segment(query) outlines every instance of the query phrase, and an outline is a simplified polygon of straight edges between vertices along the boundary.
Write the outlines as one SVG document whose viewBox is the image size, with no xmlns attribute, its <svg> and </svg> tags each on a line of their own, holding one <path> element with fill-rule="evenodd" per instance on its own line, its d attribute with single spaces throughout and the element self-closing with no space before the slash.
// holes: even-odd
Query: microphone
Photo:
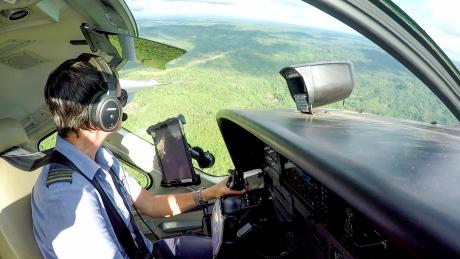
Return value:
<svg viewBox="0 0 460 259">
<path fill-rule="evenodd" d="M 123 112 L 122 117 L 122 121 L 126 121 L 128 119 L 128 115 L 127 114 Z"/>
<path fill-rule="evenodd" d="M 191 156 L 191 157 L 197 161 L 200 168 L 209 168 L 213 166 L 215 162 L 215 157 L 209 152 L 204 152 L 203 149 L 197 146 L 194 147 L 189 149 Z"/>
</svg>

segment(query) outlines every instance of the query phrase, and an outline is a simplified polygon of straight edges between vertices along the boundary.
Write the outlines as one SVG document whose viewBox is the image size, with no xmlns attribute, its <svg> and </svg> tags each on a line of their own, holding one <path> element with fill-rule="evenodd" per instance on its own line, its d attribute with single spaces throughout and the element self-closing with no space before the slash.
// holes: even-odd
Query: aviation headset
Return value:
<svg viewBox="0 0 460 259">
<path fill-rule="evenodd" d="M 89 120 L 92 126 L 107 132 L 111 132 L 117 129 L 121 122 L 122 118 L 122 105 L 116 96 L 117 82 L 118 80 L 109 66 L 101 57 L 94 55 L 85 53 L 76 58 L 79 61 L 87 61 L 98 71 L 100 76 L 102 79 L 101 85 L 106 87 L 108 90 L 102 90 L 96 93 L 88 105 L 88 110 Z"/>
</svg>

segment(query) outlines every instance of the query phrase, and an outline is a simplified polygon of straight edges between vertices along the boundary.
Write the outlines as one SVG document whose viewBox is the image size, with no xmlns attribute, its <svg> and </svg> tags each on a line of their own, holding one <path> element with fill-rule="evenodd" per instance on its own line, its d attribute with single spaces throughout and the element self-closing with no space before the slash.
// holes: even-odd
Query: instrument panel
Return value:
<svg viewBox="0 0 460 259">
<path fill-rule="evenodd" d="M 306 172 L 287 159 L 283 157 L 267 144 L 264 148 L 264 172 L 268 175 L 267 185 L 272 197 L 275 213 L 279 221 L 292 224 L 297 230 L 297 236 L 302 239 L 306 246 L 305 250 L 309 257 L 316 258 L 391 258 L 397 256 L 411 257 L 401 250 L 396 244 L 351 206 L 325 187 Z"/>
<path fill-rule="evenodd" d="M 266 185 L 271 197 L 270 203 L 275 207 L 276 217 L 284 230 L 286 225 L 292 225 L 305 244 L 311 244 L 305 257 L 326 258 L 337 248 L 344 257 L 384 257 L 395 256 L 426 258 L 458 258 L 460 254 L 460 245 L 458 238 L 460 231 L 460 208 L 452 205 L 458 202 L 460 195 L 458 169 L 460 142 L 453 141 L 458 134 L 458 130 L 431 127 L 417 123 L 393 120 L 378 116 L 330 110 L 312 115 L 301 114 L 290 109 L 251 110 L 232 109 L 220 111 L 217 116 L 219 127 L 236 170 L 243 172 L 261 168 L 266 176 Z M 322 255 L 313 256 L 310 251 L 323 249 Z"/>
</svg>

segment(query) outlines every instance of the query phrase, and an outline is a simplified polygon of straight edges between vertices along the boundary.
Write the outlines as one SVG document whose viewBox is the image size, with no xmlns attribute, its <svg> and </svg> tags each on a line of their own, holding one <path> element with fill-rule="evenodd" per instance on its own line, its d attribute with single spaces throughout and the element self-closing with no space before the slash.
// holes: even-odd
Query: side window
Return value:
<svg viewBox="0 0 460 259">
<path fill-rule="evenodd" d="M 38 150 L 40 151 L 44 151 L 55 147 L 57 132 L 54 132 L 40 140 L 38 144 Z"/>
<path fill-rule="evenodd" d="M 137 180 L 136 181 L 143 187 L 143 188 L 147 190 L 151 188 L 153 184 L 153 179 L 150 174 L 146 173 L 148 172 L 143 172 L 142 170 L 135 167 L 129 164 L 122 160 L 120 160 L 125 171 L 127 173 Z"/>
</svg>

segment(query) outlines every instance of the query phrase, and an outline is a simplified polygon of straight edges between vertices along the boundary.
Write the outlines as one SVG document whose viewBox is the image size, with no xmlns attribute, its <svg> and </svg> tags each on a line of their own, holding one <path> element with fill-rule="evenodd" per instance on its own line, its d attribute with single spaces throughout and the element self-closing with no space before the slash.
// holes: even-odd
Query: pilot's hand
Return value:
<svg viewBox="0 0 460 259">
<path fill-rule="evenodd" d="M 216 184 L 202 191 L 203 199 L 207 201 L 210 200 L 225 196 L 232 195 L 239 195 L 243 194 L 247 191 L 247 187 L 241 191 L 233 190 L 227 187 L 228 177 L 227 177 L 223 179 L 223 180 Z"/>
</svg>

